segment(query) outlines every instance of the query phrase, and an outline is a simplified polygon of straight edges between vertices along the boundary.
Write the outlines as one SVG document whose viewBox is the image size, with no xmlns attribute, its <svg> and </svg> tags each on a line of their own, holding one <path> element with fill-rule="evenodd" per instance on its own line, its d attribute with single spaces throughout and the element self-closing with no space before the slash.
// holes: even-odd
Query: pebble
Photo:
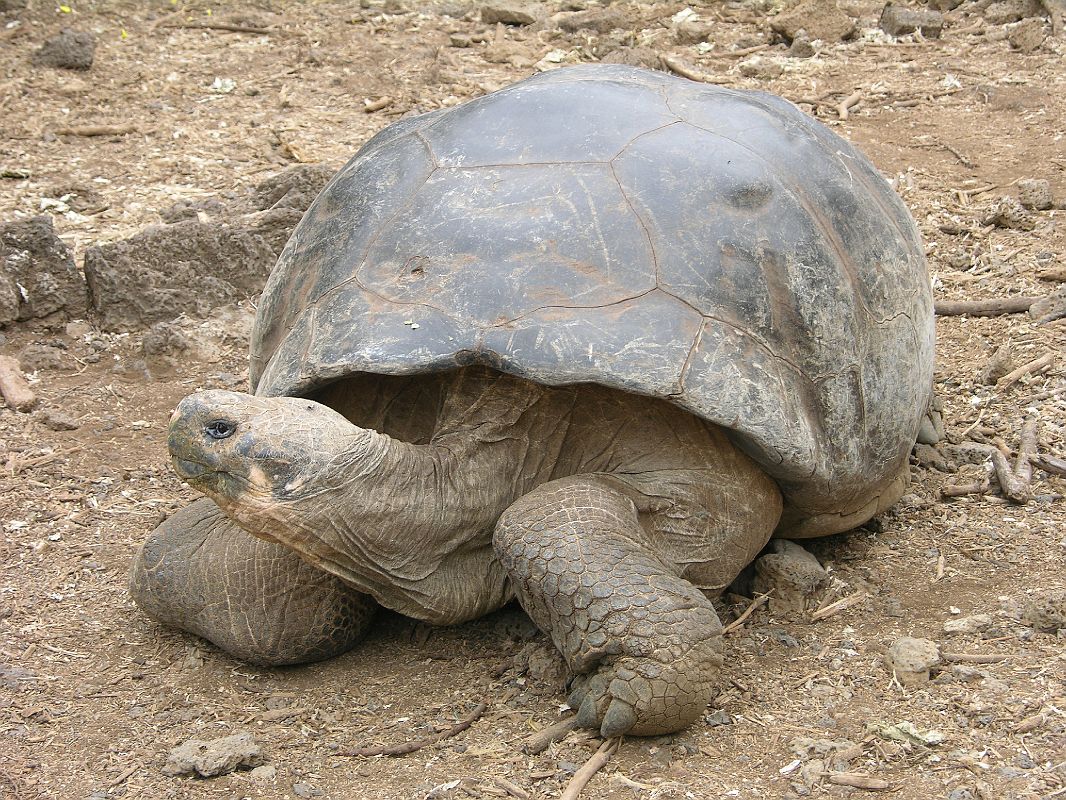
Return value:
<svg viewBox="0 0 1066 800">
<path fill-rule="evenodd" d="M 933 10 L 913 9 L 894 5 L 890 3 L 885 6 L 880 17 L 879 26 L 882 30 L 894 37 L 919 32 L 926 38 L 940 38 L 944 23 L 943 15 L 938 11 Z"/>
<path fill-rule="evenodd" d="M 94 33 L 75 31 L 69 28 L 50 38 L 39 48 L 34 57 L 37 63 L 50 67 L 75 70 L 88 70 L 93 64 L 96 42 Z"/>
<path fill-rule="evenodd" d="M 55 431 L 71 431 L 79 429 L 80 425 L 73 417 L 59 410 L 44 408 L 35 413 L 35 417 L 39 422 L 49 429 Z"/>
<path fill-rule="evenodd" d="M 263 759 L 261 749 L 250 734 L 243 733 L 208 741 L 191 739 L 173 748 L 170 752 L 163 768 L 164 774 L 172 776 L 189 775 L 195 774 L 201 777 L 212 777 L 229 773 L 240 767 L 252 767 L 259 766 Z"/>
<path fill-rule="evenodd" d="M 1019 180 L 1017 184 L 1018 200 L 1024 208 L 1035 210 L 1048 210 L 1054 205 L 1054 199 L 1049 181 L 1044 179 L 1037 179 L 1028 178 Z"/>
<path fill-rule="evenodd" d="M 799 4 L 771 18 L 770 23 L 771 29 L 788 42 L 793 41 L 800 30 L 805 31 L 810 40 L 819 40 L 829 43 L 835 43 L 852 37 L 856 30 L 856 21 L 835 3 L 828 3 L 823 0 L 802 0 Z"/>
<path fill-rule="evenodd" d="M 532 25 L 537 19 L 533 7 L 523 3 L 494 3 L 481 6 L 481 21 L 486 24 L 494 24 L 501 23 L 509 25 L 521 26 Z"/>
<path fill-rule="evenodd" d="M 821 591 L 828 584 L 828 575 L 815 556 L 798 544 L 788 540 L 773 540 L 771 544 L 772 552 L 759 558 L 755 564 L 754 590 L 759 593 L 770 593 L 769 605 L 772 612 L 802 611 L 815 604 Z"/>
<path fill-rule="evenodd" d="M 1035 215 L 1024 207 L 1018 199 L 1011 197 L 1001 197 L 992 202 L 982 218 L 982 224 L 987 225 L 991 224 L 1001 228 L 1030 231 L 1036 227 L 1036 220 Z"/>
<path fill-rule="evenodd" d="M 780 61 L 762 56 L 755 55 L 738 64 L 738 70 L 743 76 L 767 80 L 780 76 L 784 71 L 784 66 Z"/>
<path fill-rule="evenodd" d="M 945 633 L 950 635 L 961 634 L 971 634 L 980 632 L 986 630 L 993 624 L 993 620 L 991 616 L 987 614 L 978 614 L 970 616 L 946 620 L 943 627 Z"/>
<path fill-rule="evenodd" d="M 1011 47 L 1025 54 L 1033 53 L 1043 45 L 1047 38 L 1047 29 L 1042 19 L 1030 18 L 1020 22 L 1008 32 L 1008 41 Z"/>
<path fill-rule="evenodd" d="M 907 637 L 901 637 L 893 642 L 887 649 L 884 657 L 887 669 L 895 673 L 900 682 L 906 686 L 922 685 L 930 680 L 930 672 L 941 664 L 940 650 L 936 643 L 926 639 Z"/>
<path fill-rule="evenodd" d="M 1036 592 L 1025 601 L 1021 617 L 1023 623 L 1038 631 L 1046 633 L 1055 633 L 1066 628 L 1066 589 L 1054 589 L 1041 592 Z"/>
</svg>

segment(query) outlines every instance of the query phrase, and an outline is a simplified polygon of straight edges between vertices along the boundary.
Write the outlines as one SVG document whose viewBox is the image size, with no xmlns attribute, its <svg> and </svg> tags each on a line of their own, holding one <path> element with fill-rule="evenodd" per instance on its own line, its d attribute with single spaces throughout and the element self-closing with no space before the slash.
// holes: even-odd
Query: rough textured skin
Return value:
<svg viewBox="0 0 1066 800">
<path fill-rule="evenodd" d="M 210 390 L 185 398 L 172 417 L 169 445 L 177 472 L 247 532 L 284 548 L 388 608 L 431 622 L 453 623 L 479 616 L 517 596 L 574 670 L 579 721 L 605 734 L 674 732 L 703 712 L 721 657 L 721 630 L 707 596 L 724 588 L 774 535 L 807 536 L 837 532 L 862 523 L 899 497 L 931 386 L 933 316 L 923 251 L 905 207 L 866 160 L 843 141 L 778 98 L 711 87 L 624 66 L 557 69 L 461 106 L 396 123 L 369 142 L 320 194 L 287 244 L 259 305 L 251 352 L 252 395 Z M 160 602 L 153 613 L 185 627 L 186 590 L 174 590 L 162 555 L 141 558 Z M 218 573 L 199 584 L 219 596 L 254 595 L 260 589 Z M 314 613 L 330 619 L 336 596 L 326 594 Z M 179 519 L 160 547 L 184 541 Z"/>
<path fill-rule="evenodd" d="M 182 628 L 202 637 L 249 663 L 279 665 L 325 659 L 349 650 L 362 636 L 374 614 L 377 604 L 327 573 L 310 566 L 289 549 L 252 537 L 225 516 L 213 502 L 204 498 L 173 514 L 151 534 L 133 560 L 129 591 L 142 610 L 161 623 Z"/>
<path fill-rule="evenodd" d="M 566 479 L 544 484 L 511 506 L 498 521 L 494 538 L 495 551 L 512 578 L 520 603 L 536 624 L 548 633 L 578 679 L 570 704 L 579 711 L 579 724 L 599 728 L 605 737 L 622 733 L 649 734 L 684 728 L 704 711 L 714 687 L 713 679 L 722 661 L 721 626 L 710 601 L 651 548 L 632 500 L 604 480 Z"/>
</svg>

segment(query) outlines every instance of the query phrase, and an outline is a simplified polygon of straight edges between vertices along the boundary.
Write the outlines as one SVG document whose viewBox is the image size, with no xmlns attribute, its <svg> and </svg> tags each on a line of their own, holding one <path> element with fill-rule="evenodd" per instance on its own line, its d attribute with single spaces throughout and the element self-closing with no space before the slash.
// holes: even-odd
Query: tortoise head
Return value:
<svg viewBox="0 0 1066 800">
<path fill-rule="evenodd" d="M 284 397 L 260 397 L 234 392 L 213 390 L 195 393 L 182 400 L 171 417 L 167 443 L 175 470 L 185 482 L 212 498 L 223 510 L 242 523 L 262 513 L 276 518 L 285 507 L 329 490 L 343 482 L 348 467 L 368 453 L 375 433 L 358 428 L 329 407 L 307 399 Z"/>
</svg>

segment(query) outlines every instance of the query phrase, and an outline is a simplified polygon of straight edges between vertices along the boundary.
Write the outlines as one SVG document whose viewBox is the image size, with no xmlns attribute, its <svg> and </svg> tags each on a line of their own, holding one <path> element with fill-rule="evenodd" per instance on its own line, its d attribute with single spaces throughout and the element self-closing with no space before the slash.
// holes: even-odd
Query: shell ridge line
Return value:
<svg viewBox="0 0 1066 800">
<path fill-rule="evenodd" d="M 652 261 L 656 287 L 660 287 L 661 279 L 659 258 L 653 237 L 646 221 L 635 206 L 630 196 L 617 173 L 613 158 L 609 163 L 610 173 L 618 187 L 622 196 L 641 229 Z"/>
<path fill-rule="evenodd" d="M 634 136 L 621 147 L 607 162 L 613 164 L 622 155 L 635 143 L 642 138 L 656 133 L 672 126 L 685 123 L 684 119 L 674 114 L 675 119 L 642 132 Z"/>
<path fill-rule="evenodd" d="M 559 309 L 572 310 L 581 309 L 586 310 L 606 308 L 631 302 L 646 296 L 658 289 L 654 286 L 635 295 L 604 303 L 589 305 L 567 305 L 551 304 L 537 307 L 515 317 L 493 323 L 486 327 L 489 329 L 504 327 L 546 310 Z"/>
</svg>

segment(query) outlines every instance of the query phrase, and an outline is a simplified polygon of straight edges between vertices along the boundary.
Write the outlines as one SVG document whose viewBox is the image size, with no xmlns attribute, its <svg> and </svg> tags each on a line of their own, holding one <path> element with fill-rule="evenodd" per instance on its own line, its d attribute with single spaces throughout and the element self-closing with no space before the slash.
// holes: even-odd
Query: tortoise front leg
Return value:
<svg viewBox="0 0 1066 800">
<path fill-rule="evenodd" d="M 346 652 L 362 637 L 377 606 L 371 597 L 354 590 L 335 577 L 308 564 L 287 548 L 255 538 L 239 527 L 210 500 L 203 497 L 174 513 L 153 531 L 136 554 L 130 571 L 130 592 L 139 607 L 156 621 L 197 634 L 238 658 L 255 664 L 278 665 L 316 661 Z"/>
<path fill-rule="evenodd" d="M 598 728 L 604 737 L 622 734 L 657 735 L 681 730 L 701 715 L 712 695 L 714 675 L 722 663 L 722 628 L 709 599 L 654 553 L 640 524 L 633 500 L 601 478 L 589 476 L 559 480 L 544 484 L 514 503 L 500 518 L 493 537 L 496 553 L 511 577 L 519 601 L 535 623 L 549 635 L 576 677 L 570 704 L 578 710 L 578 725 Z"/>
</svg>

